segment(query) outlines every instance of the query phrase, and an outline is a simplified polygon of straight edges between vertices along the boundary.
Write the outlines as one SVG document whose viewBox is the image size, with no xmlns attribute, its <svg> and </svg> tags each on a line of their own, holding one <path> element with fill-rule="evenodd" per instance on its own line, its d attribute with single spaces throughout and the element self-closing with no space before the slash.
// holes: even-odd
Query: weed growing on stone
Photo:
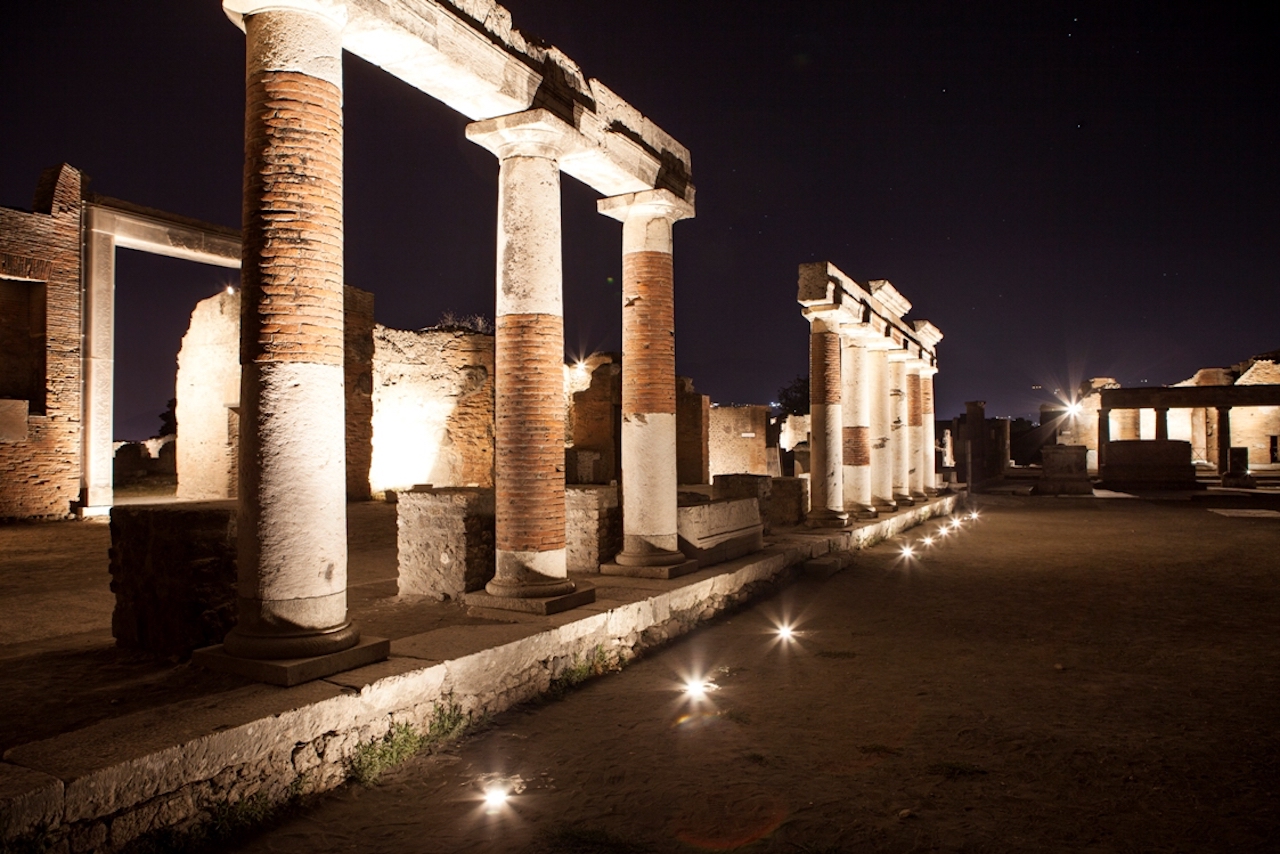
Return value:
<svg viewBox="0 0 1280 854">
<path fill-rule="evenodd" d="M 348 762 L 348 773 L 351 778 L 364 785 L 371 785 L 386 771 L 399 765 L 419 752 L 450 741 L 461 735 L 471 725 L 471 717 L 450 696 L 444 703 L 435 705 L 425 733 L 406 723 L 396 724 L 381 738 L 360 745 Z"/>
<path fill-rule="evenodd" d="M 228 846 L 246 839 L 253 833 L 291 813 L 302 804 L 307 775 L 302 775 L 292 782 L 285 797 L 279 800 L 273 800 L 263 793 L 257 793 L 234 803 L 217 805 L 211 809 L 209 817 L 201 823 L 187 829 L 163 828 L 141 836 L 125 846 L 122 854 L 168 854 L 212 852 L 225 850 Z"/>
<path fill-rule="evenodd" d="M 547 693 L 553 699 L 561 699 L 573 688 L 591 678 L 619 668 L 609 658 L 602 645 L 596 645 L 590 654 L 584 657 L 578 654 L 574 655 L 572 662 L 559 676 L 553 678 Z"/>
</svg>

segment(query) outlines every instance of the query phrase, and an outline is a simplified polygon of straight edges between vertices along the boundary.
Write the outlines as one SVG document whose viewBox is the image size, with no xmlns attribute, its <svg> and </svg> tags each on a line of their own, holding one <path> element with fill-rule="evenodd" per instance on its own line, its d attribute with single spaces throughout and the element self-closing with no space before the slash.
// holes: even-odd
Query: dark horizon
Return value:
<svg viewBox="0 0 1280 854">
<path fill-rule="evenodd" d="M 1268 55 L 1277 28 L 1265 11 L 1240 2 L 1208 12 L 1190 4 L 1134 7 L 1062 2 L 1035 4 L 675 2 L 613 3 L 510 1 L 515 26 L 554 44 L 691 150 L 699 215 L 675 227 L 677 370 L 718 403 L 769 403 L 779 387 L 807 371 L 807 328 L 795 300 L 797 264 L 827 259 L 859 281 L 886 277 L 946 336 L 939 346 L 938 417 L 958 414 L 967 400 L 986 399 L 990 416 L 1035 416 L 1039 405 L 1091 376 L 1114 376 L 1126 385 L 1166 384 L 1279 347 L 1280 277 L 1275 60 Z M 41 169 L 65 161 L 91 175 L 90 190 L 222 225 L 239 226 L 243 114 L 243 37 L 217 3 L 78 2 L 24 5 L 10 14 L 11 43 L 0 57 L 2 108 L 12 123 L 1 144 L 0 206 L 26 208 Z M 345 58 L 346 264 L 348 283 L 375 292 L 378 322 L 404 329 L 433 325 L 443 313 L 492 315 L 497 161 L 464 137 L 465 118 L 350 54 Z M 122 251 L 118 252 L 117 427 L 118 437 L 151 435 L 171 391 L 177 346 L 195 302 L 225 286 L 230 271 Z M 620 225 L 595 213 L 595 192 L 566 177 L 563 195 L 567 356 L 620 348 Z"/>
</svg>

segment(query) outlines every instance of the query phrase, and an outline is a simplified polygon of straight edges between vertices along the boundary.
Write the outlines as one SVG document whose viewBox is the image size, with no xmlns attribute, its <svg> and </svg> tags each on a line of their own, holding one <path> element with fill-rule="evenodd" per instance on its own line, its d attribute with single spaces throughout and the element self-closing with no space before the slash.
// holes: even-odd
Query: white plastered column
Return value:
<svg viewBox="0 0 1280 854">
<path fill-rule="evenodd" d="M 673 223 L 693 216 L 693 206 L 666 189 L 657 189 L 599 200 L 598 211 L 623 222 L 623 327 L 621 457 L 622 477 L 623 549 L 614 559 L 620 566 L 672 566 L 687 561 L 678 548 L 674 326 Z"/>
<path fill-rule="evenodd" d="M 929 496 L 937 494 L 936 449 L 936 432 L 933 377 L 939 370 L 931 365 L 920 369 L 921 406 L 922 414 L 922 441 L 920 466 L 923 474 L 922 483 L 924 493 Z"/>
<path fill-rule="evenodd" d="M 870 439 L 871 473 L 873 503 L 877 510 L 891 512 L 898 508 L 893 496 L 892 419 L 889 391 L 889 372 L 888 349 L 892 345 L 890 340 L 877 338 L 868 342 L 868 378 L 871 434 Z"/>
<path fill-rule="evenodd" d="M 871 456 L 871 409 L 869 373 L 871 365 L 870 353 L 860 330 L 846 330 L 842 340 L 842 414 L 843 447 L 842 452 L 843 474 L 844 510 L 863 518 L 871 518 L 878 514 L 873 505 Z"/>
<path fill-rule="evenodd" d="M 908 393 L 908 472 L 909 493 L 912 499 L 918 502 L 923 500 L 927 497 L 924 487 L 925 472 L 924 459 L 924 424 L 922 400 L 921 369 L 928 364 L 919 358 L 906 362 L 906 389 Z"/>
<path fill-rule="evenodd" d="M 114 293 L 115 287 L 115 247 L 114 222 L 100 211 L 90 207 L 86 219 L 85 240 L 84 377 L 82 459 L 82 506 L 79 512 L 82 517 L 108 515 L 113 502 Z"/>
<path fill-rule="evenodd" d="M 346 18 L 345 5 L 337 0 L 226 0 L 224 10 L 246 30 L 246 168 L 242 273 L 241 394 L 242 407 L 238 571 L 239 621 L 224 645 L 231 656 L 261 659 L 291 659 L 341 652 L 359 643 L 359 633 L 345 612 L 347 561 L 342 333 L 341 36 Z"/>
<path fill-rule="evenodd" d="M 888 394 L 890 414 L 890 461 L 892 472 L 892 496 L 894 501 L 900 505 L 910 506 L 914 503 L 910 493 L 910 440 L 908 398 L 906 383 L 906 371 L 909 354 L 904 350 L 893 350 L 888 352 Z"/>
<path fill-rule="evenodd" d="M 565 544 L 562 269 L 560 176 L 559 159 L 578 143 L 577 131 L 544 109 L 472 123 L 467 128 L 467 137 L 499 157 L 495 341 L 495 519 L 496 573 L 485 589 L 494 596 L 521 599 L 557 596 L 573 592 L 576 585 L 568 579 Z"/>
</svg>

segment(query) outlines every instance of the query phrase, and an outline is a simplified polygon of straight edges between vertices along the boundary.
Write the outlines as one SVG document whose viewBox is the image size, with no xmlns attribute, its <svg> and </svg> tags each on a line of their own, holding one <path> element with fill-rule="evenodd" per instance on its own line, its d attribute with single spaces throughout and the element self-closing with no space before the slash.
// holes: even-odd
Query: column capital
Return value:
<svg viewBox="0 0 1280 854">
<path fill-rule="evenodd" d="M 597 203 L 598 213 L 623 222 L 633 217 L 641 217 L 651 219 L 661 218 L 673 223 L 680 220 L 694 218 L 695 210 L 693 203 L 682 198 L 667 189 L 658 188 L 599 199 Z"/>
<path fill-rule="evenodd" d="M 340 29 L 346 25 L 348 19 L 347 0 L 223 0 L 223 11 L 236 26 L 243 30 L 245 17 L 265 12 L 284 11 L 315 15 L 326 18 Z"/>
<path fill-rule="evenodd" d="M 473 122 L 466 126 L 466 135 L 469 140 L 487 149 L 500 159 L 516 157 L 533 157 L 557 160 L 584 145 L 585 141 L 579 131 L 546 109 L 536 108 L 519 113 Z"/>
<path fill-rule="evenodd" d="M 916 357 L 912 355 L 908 349 L 890 349 L 888 353 L 889 362 L 900 362 L 909 363 L 916 360 Z"/>
</svg>

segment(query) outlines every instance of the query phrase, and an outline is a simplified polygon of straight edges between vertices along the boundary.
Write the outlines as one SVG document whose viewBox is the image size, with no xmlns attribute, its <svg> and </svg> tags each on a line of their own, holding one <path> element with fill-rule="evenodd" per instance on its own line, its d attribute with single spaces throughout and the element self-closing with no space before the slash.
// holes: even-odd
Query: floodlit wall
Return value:
<svg viewBox="0 0 1280 854">
<path fill-rule="evenodd" d="M 719 406 L 711 408 L 708 435 L 710 473 L 712 478 L 719 474 L 735 474 L 742 473 L 764 475 L 769 474 L 766 453 L 766 433 L 769 408 L 762 405 L 746 405 L 742 406 Z"/>
<path fill-rule="evenodd" d="M 373 334 L 372 405 L 372 461 L 368 482 L 373 493 L 410 488 L 416 485 L 489 487 L 493 485 L 494 409 L 494 336 L 467 331 L 402 331 L 376 325 Z"/>
<path fill-rule="evenodd" d="M 189 500 L 215 500 L 236 497 L 236 468 L 240 389 L 239 336 L 240 324 L 240 297 L 238 292 L 224 291 L 197 303 L 179 351 L 175 395 L 181 441 L 177 443 L 178 498 Z"/>
<path fill-rule="evenodd" d="M 42 174 L 31 212 L 0 208 L 0 314 L 4 314 L 0 345 L 0 518 L 56 518 L 69 516 L 80 494 L 81 388 L 81 336 L 80 261 L 81 173 L 66 164 Z"/>
</svg>

